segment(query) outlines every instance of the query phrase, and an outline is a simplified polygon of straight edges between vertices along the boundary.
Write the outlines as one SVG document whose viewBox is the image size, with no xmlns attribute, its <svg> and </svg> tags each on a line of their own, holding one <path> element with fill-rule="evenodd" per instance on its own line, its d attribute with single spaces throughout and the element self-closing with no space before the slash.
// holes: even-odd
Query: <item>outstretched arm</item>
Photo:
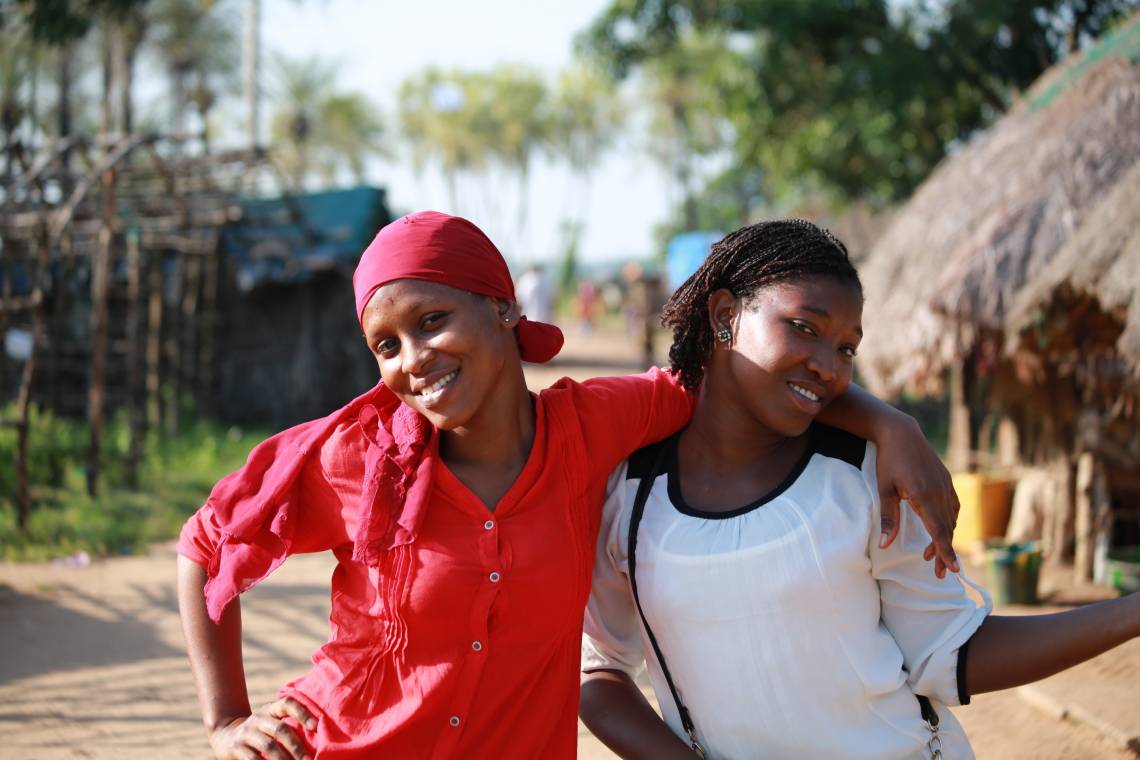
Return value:
<svg viewBox="0 0 1140 760">
<path fill-rule="evenodd" d="M 900 502 L 905 499 L 922 521 L 932 539 L 922 554 L 926 560 L 935 559 L 935 573 L 939 578 L 944 577 L 946 570 L 959 571 L 957 558 L 951 542 L 959 507 L 949 473 L 926 439 L 914 418 L 878 399 L 855 384 L 851 384 L 845 393 L 830 403 L 819 416 L 820 421 L 875 442 L 879 450 L 877 471 L 881 504 L 881 528 L 880 547 L 889 546 L 898 534 Z"/>
<path fill-rule="evenodd" d="M 207 577 L 206 570 L 181 554 L 178 558 L 178 593 L 180 613 L 189 656 L 196 683 L 202 715 L 212 748 L 217 758 L 287 757 L 299 760 L 306 756 L 305 746 L 283 719 L 290 716 L 311 728 L 315 727 L 314 719 L 303 706 L 291 699 L 280 699 L 251 713 L 242 659 L 240 599 L 235 599 L 226 607 L 217 625 L 211 620 L 207 612 L 203 590 Z"/>
<path fill-rule="evenodd" d="M 583 673 L 580 700 L 580 717 L 590 731 L 612 751 L 625 760 L 692 760 L 697 756 L 680 738 L 675 735 L 658 715 L 628 675 L 620 671 L 603 669 Z"/>
<path fill-rule="evenodd" d="M 1010 688 L 1041 679 L 1091 658 L 1140 635 L 1140 593 L 1058 613 L 1027 616 L 989 616 L 970 640 L 966 656 L 966 687 L 971 694 Z"/>
</svg>

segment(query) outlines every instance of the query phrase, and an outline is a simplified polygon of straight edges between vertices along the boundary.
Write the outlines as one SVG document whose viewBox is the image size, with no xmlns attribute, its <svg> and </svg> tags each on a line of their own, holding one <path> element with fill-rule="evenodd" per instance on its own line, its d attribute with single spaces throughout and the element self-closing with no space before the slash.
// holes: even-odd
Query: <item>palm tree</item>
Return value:
<svg viewBox="0 0 1140 760">
<path fill-rule="evenodd" d="M 526 228 L 529 192 L 530 163 L 535 150 L 546 143 L 550 135 L 550 121 L 548 113 L 548 94 L 546 84 L 536 72 L 527 68 L 506 64 L 498 67 L 484 77 L 491 117 L 496 127 L 491 133 L 489 149 L 500 165 L 516 175 L 518 187 L 517 231 L 521 242 Z"/>
<path fill-rule="evenodd" d="M 553 155 L 566 161 L 579 186 L 578 202 L 571 201 L 569 219 L 579 224 L 584 223 L 589 199 L 590 177 L 602 154 L 612 146 L 625 122 L 626 112 L 613 79 L 596 67 L 582 62 L 577 62 L 559 75 L 556 85 L 551 108 L 548 148 Z"/>
<path fill-rule="evenodd" d="M 271 124 L 272 143 L 283 170 L 294 186 L 301 187 L 315 174 L 326 184 L 333 184 L 346 169 L 358 183 L 363 180 L 367 158 L 385 153 L 381 142 L 382 122 L 374 106 L 362 94 L 337 90 L 338 67 L 334 63 L 313 57 L 295 60 L 279 56 L 275 62 L 277 77 L 274 95 L 278 105 Z"/>
<path fill-rule="evenodd" d="M 428 68 L 406 79 L 400 87 L 398 111 L 401 130 L 411 149 L 414 164 L 419 171 L 429 162 L 437 162 L 447 183 L 452 209 L 459 211 L 458 182 L 461 175 L 484 171 L 491 156 L 490 146 L 494 124 L 483 106 L 485 99 L 478 90 L 477 83 L 472 75 L 457 71 L 449 72 Z"/>
<path fill-rule="evenodd" d="M 233 85 L 239 51 L 237 26 L 230 17 L 232 9 L 229 3 L 222 0 L 153 0 L 149 13 L 149 22 L 153 30 L 151 39 L 153 47 L 169 72 L 173 96 L 172 120 L 174 132 L 185 133 L 188 106 L 193 104 L 205 128 L 211 110 L 221 93 Z"/>
<path fill-rule="evenodd" d="M 365 165 L 368 158 L 389 155 L 382 142 L 383 126 L 377 111 L 365 97 L 358 93 L 334 93 L 324 98 L 320 105 L 318 127 L 318 139 L 320 150 L 318 161 L 318 170 L 326 184 L 333 184 L 344 168 L 348 170 L 357 183 L 363 183 L 365 176 Z"/>
</svg>

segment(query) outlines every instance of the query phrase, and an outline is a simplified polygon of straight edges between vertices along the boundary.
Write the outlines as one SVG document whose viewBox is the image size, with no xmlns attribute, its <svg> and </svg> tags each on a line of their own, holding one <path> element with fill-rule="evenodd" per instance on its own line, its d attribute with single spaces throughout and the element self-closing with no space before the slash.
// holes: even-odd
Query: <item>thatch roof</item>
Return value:
<svg viewBox="0 0 1140 760">
<path fill-rule="evenodd" d="M 1027 331 L 1040 332 L 1040 322 L 1049 317 L 1050 307 L 1056 302 L 1066 303 L 1086 298 L 1093 298 L 1102 312 L 1122 315 L 1123 330 L 1115 344 L 1116 351 L 1130 366 L 1136 380 L 1140 383 L 1140 160 L 1095 209 L 1077 232 L 1053 258 L 1049 265 L 1019 293 L 1010 308 L 1007 320 L 1008 344 L 1011 351 L 1026 342 L 1038 343 Z"/>
<path fill-rule="evenodd" d="M 864 324 L 867 337 L 861 350 L 860 369 L 876 393 L 893 394 L 908 386 L 923 388 L 937 383 L 948 361 L 969 351 L 983 333 L 1001 334 L 1012 300 L 1025 285 L 1038 276 L 1085 222 L 1100 202 L 1127 174 L 1140 157 L 1140 18 L 1139 14 L 1094 47 L 1047 72 L 993 128 L 945 160 L 902 209 L 861 268 L 867 296 Z"/>
</svg>

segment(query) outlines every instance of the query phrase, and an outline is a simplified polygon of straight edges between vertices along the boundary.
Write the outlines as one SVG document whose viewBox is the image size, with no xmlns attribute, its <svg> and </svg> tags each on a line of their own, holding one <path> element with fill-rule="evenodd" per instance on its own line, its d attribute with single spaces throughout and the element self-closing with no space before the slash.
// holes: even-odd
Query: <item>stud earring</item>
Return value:
<svg viewBox="0 0 1140 760">
<path fill-rule="evenodd" d="M 716 336 L 717 340 L 722 343 L 728 343 L 731 341 L 732 335 L 729 329 L 722 327 L 717 331 Z"/>
<path fill-rule="evenodd" d="M 509 323 L 511 320 L 509 316 L 508 317 L 504 317 L 503 320 L 504 323 Z"/>
</svg>

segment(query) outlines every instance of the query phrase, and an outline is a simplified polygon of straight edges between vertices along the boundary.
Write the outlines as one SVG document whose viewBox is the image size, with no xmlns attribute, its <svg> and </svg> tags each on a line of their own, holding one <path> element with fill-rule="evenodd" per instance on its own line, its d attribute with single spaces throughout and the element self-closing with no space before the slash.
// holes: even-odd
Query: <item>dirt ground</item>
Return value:
<svg viewBox="0 0 1140 760">
<path fill-rule="evenodd" d="M 192 678 L 184 656 L 174 589 L 174 555 L 172 545 L 159 545 L 144 556 L 100 560 L 86 567 L 0 564 L 0 759 L 101 758 L 120 760 L 209 757 L 209 752 L 199 720 Z M 306 670 L 309 655 L 327 635 L 328 581 L 333 565 L 331 555 L 296 556 L 264 584 L 247 593 L 243 600 L 245 659 L 252 700 L 267 701 L 281 684 Z M 979 758 L 1062 760 L 1072 758 L 1134 759 L 1138 756 L 1082 722 L 1059 719 L 1047 694 L 1010 692 L 978 696 L 971 706 L 956 711 L 972 739 Z M 531 373 L 531 387 L 541 387 L 562 374 L 584 377 L 599 373 L 637 370 L 632 351 L 617 340 L 574 336 L 562 364 Z M 1097 693 L 1100 678 L 1123 673 L 1126 681 L 1113 700 L 1131 713 L 1140 707 L 1140 680 L 1128 675 L 1140 673 L 1140 641 L 1101 659 L 1101 670 L 1074 670 L 1058 689 Z M 581 728 L 579 757 L 595 760 L 612 756 Z"/>
</svg>

